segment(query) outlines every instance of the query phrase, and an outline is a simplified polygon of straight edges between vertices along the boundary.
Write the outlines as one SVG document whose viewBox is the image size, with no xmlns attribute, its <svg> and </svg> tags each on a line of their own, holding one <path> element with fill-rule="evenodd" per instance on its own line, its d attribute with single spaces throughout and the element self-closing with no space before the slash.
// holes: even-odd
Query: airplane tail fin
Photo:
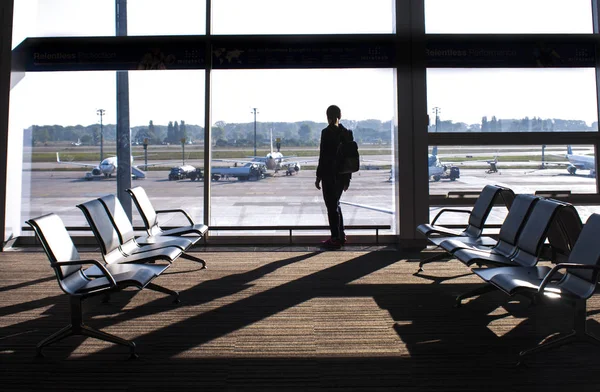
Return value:
<svg viewBox="0 0 600 392">
<path fill-rule="evenodd" d="M 270 132 L 270 149 L 272 155 L 274 151 L 273 150 L 273 131 L 271 127 Z"/>
<path fill-rule="evenodd" d="M 57 162 L 57 163 L 61 163 L 58 151 L 56 154 Z"/>
<path fill-rule="evenodd" d="M 437 146 L 434 146 L 432 150 L 432 155 L 437 156 L 438 148 Z"/>
<path fill-rule="evenodd" d="M 567 148 L 567 155 L 571 155 L 573 154 L 571 145 L 568 145 Z"/>
</svg>

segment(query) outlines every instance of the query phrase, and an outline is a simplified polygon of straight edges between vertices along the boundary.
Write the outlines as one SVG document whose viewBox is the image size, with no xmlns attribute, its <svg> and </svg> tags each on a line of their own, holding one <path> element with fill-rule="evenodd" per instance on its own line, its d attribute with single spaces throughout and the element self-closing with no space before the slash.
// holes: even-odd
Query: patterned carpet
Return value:
<svg viewBox="0 0 600 392">
<path fill-rule="evenodd" d="M 68 296 L 62 293 L 44 254 L 38 251 L 9 251 L 0 254 L 0 390 L 5 391 L 19 390 L 204 391 L 268 390 L 272 391 L 365 390 L 439 391 L 600 390 L 598 347 L 587 344 L 574 344 L 531 358 L 525 366 L 514 367 L 519 352 L 558 332 L 570 332 L 573 314 L 569 307 L 558 304 L 531 306 L 528 300 L 495 292 L 473 299 L 460 308 L 453 308 L 455 296 L 479 285 L 481 281 L 457 261 L 430 263 L 420 276 L 414 276 L 418 262 L 399 251 L 278 251 L 210 251 L 193 253 L 207 261 L 208 269 L 201 271 L 198 264 L 179 259 L 154 282 L 180 292 L 182 302 L 176 306 L 167 295 L 148 290 L 127 290 L 113 295 L 107 304 L 98 296 L 84 302 L 84 321 L 90 326 L 136 342 L 139 359 L 129 361 L 127 348 L 88 338 L 70 337 L 45 349 L 45 358 L 35 358 L 35 344 L 69 323 Z M 588 330 L 600 337 L 600 302 L 595 296 L 588 301 Z M 85 253 L 81 257 L 99 257 L 98 253 Z"/>
</svg>

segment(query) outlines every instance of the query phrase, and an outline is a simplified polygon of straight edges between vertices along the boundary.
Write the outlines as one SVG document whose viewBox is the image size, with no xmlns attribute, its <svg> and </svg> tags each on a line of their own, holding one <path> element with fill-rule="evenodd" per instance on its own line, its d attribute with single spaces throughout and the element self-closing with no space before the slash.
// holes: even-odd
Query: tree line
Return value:
<svg viewBox="0 0 600 392">
<path fill-rule="evenodd" d="M 593 122 L 589 127 L 585 121 L 579 120 L 551 119 L 543 119 L 539 117 L 516 119 L 499 119 L 495 116 L 490 117 L 484 116 L 479 124 L 467 124 L 463 122 L 454 122 L 450 120 L 439 120 L 439 123 L 429 125 L 429 132 L 551 132 L 560 131 L 564 132 L 575 131 L 598 131 L 598 122 Z"/>
<path fill-rule="evenodd" d="M 280 138 L 285 146 L 317 146 L 320 139 L 321 130 L 326 127 L 326 123 L 308 121 L 292 122 L 256 122 L 256 133 L 254 123 L 227 123 L 223 121 L 218 121 L 211 127 L 213 143 L 218 146 L 231 146 L 248 147 L 254 145 L 255 132 L 257 144 L 262 145 L 270 145 L 271 133 L 274 139 Z M 204 127 L 197 125 L 188 124 L 183 120 L 178 121 L 171 121 L 166 125 L 159 125 L 150 120 L 147 126 L 136 126 L 131 128 L 131 140 L 133 144 L 143 144 L 146 139 L 149 145 L 165 144 L 181 144 L 183 139 L 187 143 L 193 143 L 204 142 Z M 71 126 L 51 125 L 33 125 L 25 131 L 31 132 L 31 137 L 34 145 L 50 143 L 79 141 L 84 145 L 99 145 L 101 130 L 99 123 L 86 126 L 80 125 Z M 353 130 L 355 138 L 359 143 L 380 144 L 390 144 L 392 139 L 391 123 L 372 119 L 357 121 L 349 120 L 341 121 L 346 127 Z M 116 124 L 103 124 L 102 133 L 105 142 L 116 141 Z"/>
</svg>

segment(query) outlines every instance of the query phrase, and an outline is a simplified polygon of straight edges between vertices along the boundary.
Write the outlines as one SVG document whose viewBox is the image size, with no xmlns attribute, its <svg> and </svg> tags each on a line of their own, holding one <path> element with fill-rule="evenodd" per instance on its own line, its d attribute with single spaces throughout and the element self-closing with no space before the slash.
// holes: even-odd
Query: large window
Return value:
<svg viewBox="0 0 600 392">
<path fill-rule="evenodd" d="M 27 37 L 53 37 L 76 36 L 115 36 L 115 1 L 105 0 L 15 0 L 14 5 L 13 32 L 13 48 Z"/>
<path fill-rule="evenodd" d="M 361 149 L 364 169 L 354 175 L 349 191 L 343 195 L 342 200 L 352 202 L 367 202 L 393 211 L 394 187 L 390 179 L 393 136 L 391 122 L 393 115 L 393 71 L 389 69 L 336 70 L 297 70 L 213 71 L 213 160 L 213 172 L 218 180 L 212 182 L 212 226 L 244 226 L 327 225 L 327 219 L 321 192 L 314 187 L 315 171 L 318 161 L 320 133 L 326 125 L 325 111 L 330 104 L 337 104 L 342 110 L 342 123 L 353 131 Z M 344 206 L 346 224 L 391 224 L 394 215 Z M 271 151 L 271 144 L 274 152 L 286 157 L 280 163 L 269 167 L 257 176 L 246 162 L 263 160 Z"/>
<path fill-rule="evenodd" d="M 133 184 L 143 186 L 157 209 L 185 208 L 195 221 L 203 222 L 203 182 L 198 180 L 203 169 L 204 145 L 204 71 L 141 71 L 129 73 L 131 141 L 134 166 L 140 167 L 145 173 L 146 179 Z M 162 225 L 185 223 L 183 215 L 176 214 L 172 216 L 161 216 Z M 143 226 L 134 207 L 134 224 Z"/>
<path fill-rule="evenodd" d="M 201 35 L 206 34 L 206 2 L 198 0 L 127 0 L 128 14 L 128 35 Z"/>
<path fill-rule="evenodd" d="M 513 33 L 517 34 L 538 33 L 592 33 L 592 13 L 590 0 L 425 0 L 426 30 L 427 34 L 500 34 Z"/>
<path fill-rule="evenodd" d="M 449 146 L 431 147 L 430 152 L 430 164 L 429 168 L 430 180 L 429 187 L 431 195 L 446 195 L 450 193 L 480 191 L 486 184 L 497 184 L 511 188 L 516 193 L 526 193 L 545 192 L 546 196 L 557 192 L 562 195 L 571 194 L 585 194 L 596 193 L 595 158 L 593 145 L 530 145 L 528 146 Z M 451 168 L 457 168 L 460 177 L 454 179 L 450 178 Z"/>
<path fill-rule="evenodd" d="M 393 0 L 310 0 L 292 1 L 270 0 L 214 0 L 212 4 L 212 34 L 328 34 L 393 33 L 394 26 Z"/>
<path fill-rule="evenodd" d="M 553 132 L 598 131 L 598 121 L 595 70 L 590 68 L 565 68 L 557 69 L 537 68 L 535 69 L 428 69 L 427 74 L 427 96 L 431 119 L 429 132 Z"/>
<path fill-rule="evenodd" d="M 100 170 L 101 151 L 104 159 L 115 156 L 116 93 L 114 72 L 63 72 L 57 73 L 30 73 L 11 91 L 10 122 L 11 148 L 9 152 L 9 177 L 22 176 L 22 190 L 17 194 L 14 188 L 10 188 L 7 212 L 15 217 L 15 223 L 20 227 L 26 219 L 52 212 L 59 214 L 68 226 L 85 226 L 85 218 L 75 205 L 104 194 L 116 192 L 115 173 L 108 165 Z M 17 155 L 18 145 L 23 154 Z"/>
</svg>

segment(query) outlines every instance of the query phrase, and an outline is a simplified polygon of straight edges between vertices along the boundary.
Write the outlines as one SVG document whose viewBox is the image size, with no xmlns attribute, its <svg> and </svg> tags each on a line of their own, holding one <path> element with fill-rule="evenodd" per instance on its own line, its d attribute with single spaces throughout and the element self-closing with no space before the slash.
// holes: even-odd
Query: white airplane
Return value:
<svg viewBox="0 0 600 392">
<path fill-rule="evenodd" d="M 580 155 L 574 154 L 570 145 L 568 145 L 566 157 L 570 164 L 566 167 L 569 174 L 574 175 L 576 174 L 577 169 L 586 170 L 590 171 L 589 176 L 595 176 L 596 169 L 595 160 L 595 156 L 585 155 Z"/>
<path fill-rule="evenodd" d="M 431 154 L 428 154 L 428 172 L 429 178 L 437 182 L 444 177 L 453 181 L 460 177 L 460 169 L 457 167 L 442 164 L 439 159 L 437 155 L 437 146 L 434 146 Z"/>
<path fill-rule="evenodd" d="M 95 178 L 103 178 L 101 177 L 110 178 L 117 170 L 117 157 L 114 156 L 106 158 L 97 165 L 93 164 L 76 162 L 69 162 L 61 161 L 58 151 L 56 154 L 57 159 L 57 163 L 75 165 L 73 166 L 87 167 L 92 168 L 90 172 L 86 173 L 85 178 L 87 180 L 91 180 Z M 133 155 L 131 158 L 131 164 L 132 178 L 137 179 L 142 179 L 146 177 L 145 172 L 143 171 L 133 164 Z M 153 163 L 146 166 L 155 166 L 163 163 Z"/>
<path fill-rule="evenodd" d="M 244 165 L 250 163 L 258 164 L 263 166 L 268 170 L 272 170 L 276 173 L 281 170 L 285 170 L 286 175 L 292 175 L 300 171 L 301 167 L 301 164 L 312 162 L 311 160 L 301 161 L 290 161 L 291 158 L 295 158 L 295 156 L 285 156 L 279 151 L 280 147 L 279 140 L 277 146 L 277 151 L 273 151 L 273 143 L 272 130 L 271 133 L 271 150 L 265 157 L 255 156 L 249 156 L 253 161 L 244 160 L 216 159 L 213 161 L 222 162 L 230 162 Z"/>
<path fill-rule="evenodd" d="M 72 142 L 71 145 L 74 146 L 80 146 L 82 144 L 79 138 L 78 138 L 77 142 Z"/>
</svg>

